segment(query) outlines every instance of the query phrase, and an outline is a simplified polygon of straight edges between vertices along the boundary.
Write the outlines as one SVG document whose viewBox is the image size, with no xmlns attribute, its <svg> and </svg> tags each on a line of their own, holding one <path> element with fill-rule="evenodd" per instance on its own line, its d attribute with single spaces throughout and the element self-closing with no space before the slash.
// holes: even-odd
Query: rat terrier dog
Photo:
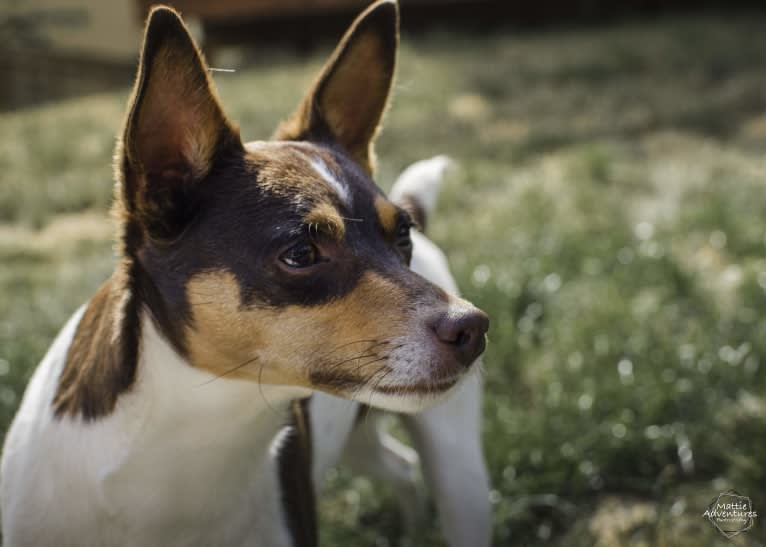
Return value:
<svg viewBox="0 0 766 547">
<path fill-rule="evenodd" d="M 312 545 L 316 544 L 306 397 L 317 390 L 398 412 L 421 411 L 457 387 L 484 349 L 488 320 L 481 311 L 409 270 L 411 216 L 384 196 L 371 179 L 374 167 L 373 141 L 391 89 L 398 38 L 396 1 L 382 0 L 369 7 L 351 26 L 295 113 L 277 129 L 273 141 L 244 143 L 219 104 L 202 57 L 178 15 L 169 8 L 154 8 L 148 19 L 136 83 L 116 157 L 115 211 L 118 222 L 120 260 L 113 275 L 64 327 L 33 376 L 4 444 L 0 490 L 5 546 L 65 546 Z"/>
</svg>

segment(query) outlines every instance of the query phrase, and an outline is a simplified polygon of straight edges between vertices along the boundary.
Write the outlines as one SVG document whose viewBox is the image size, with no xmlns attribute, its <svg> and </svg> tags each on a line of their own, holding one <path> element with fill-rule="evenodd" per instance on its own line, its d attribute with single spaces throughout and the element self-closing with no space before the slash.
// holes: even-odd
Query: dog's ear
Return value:
<svg viewBox="0 0 766 547">
<path fill-rule="evenodd" d="M 343 146 L 350 156 L 371 175 L 373 171 L 375 158 L 372 144 L 387 104 L 394 75 L 398 42 L 398 8 L 396 0 L 381 0 L 373 4 L 358 17 L 343 37 L 317 79 L 293 115 L 278 128 L 273 137 L 282 140 L 331 139 Z"/>
<path fill-rule="evenodd" d="M 238 131 L 227 119 L 220 105 L 210 79 L 206 63 L 178 14 L 168 7 L 157 7 L 151 11 L 147 22 L 137 77 L 117 158 L 118 177 L 122 180 L 122 198 L 127 215 L 137 219 L 151 237 L 161 239 L 173 237 L 183 226 L 192 212 L 195 186 L 207 175 L 217 155 L 226 147 L 241 145 Z"/>
</svg>

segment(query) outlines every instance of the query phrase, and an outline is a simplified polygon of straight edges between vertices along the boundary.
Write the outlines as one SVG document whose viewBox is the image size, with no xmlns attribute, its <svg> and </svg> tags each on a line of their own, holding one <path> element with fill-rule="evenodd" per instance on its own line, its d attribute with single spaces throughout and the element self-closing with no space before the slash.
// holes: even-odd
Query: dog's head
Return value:
<svg viewBox="0 0 766 547">
<path fill-rule="evenodd" d="M 162 332 L 192 365 L 226 377 L 317 389 L 396 410 L 416 410 L 457 383 L 484 349 L 487 317 L 470 304 L 439 289 L 407 269 L 412 247 L 409 235 L 411 220 L 404 210 L 389 201 L 371 179 L 375 163 L 372 144 L 386 106 L 394 72 L 398 35 L 397 4 L 384 0 L 369 7 L 352 25 L 294 114 L 278 128 L 273 141 L 242 144 L 237 128 L 226 118 L 213 89 L 206 64 L 177 14 L 168 8 L 155 8 L 149 17 L 137 81 L 117 158 L 117 207 L 123 227 L 122 243 L 133 291 L 138 293 Z"/>
</svg>

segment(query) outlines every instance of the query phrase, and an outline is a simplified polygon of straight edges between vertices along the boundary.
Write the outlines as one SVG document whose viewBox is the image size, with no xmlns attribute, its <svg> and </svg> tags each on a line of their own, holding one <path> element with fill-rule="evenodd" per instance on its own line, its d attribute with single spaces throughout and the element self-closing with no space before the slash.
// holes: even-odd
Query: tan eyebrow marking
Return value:
<svg viewBox="0 0 766 547">
<path fill-rule="evenodd" d="M 333 205 L 323 201 L 318 204 L 304 216 L 304 223 L 308 225 L 310 230 L 315 229 L 330 236 L 339 241 L 343 239 L 345 232 L 345 225 L 343 219 Z"/>
<path fill-rule="evenodd" d="M 381 195 L 377 195 L 375 199 L 374 204 L 379 220 L 386 234 L 393 234 L 396 230 L 399 218 L 399 209 L 393 204 Z"/>
</svg>

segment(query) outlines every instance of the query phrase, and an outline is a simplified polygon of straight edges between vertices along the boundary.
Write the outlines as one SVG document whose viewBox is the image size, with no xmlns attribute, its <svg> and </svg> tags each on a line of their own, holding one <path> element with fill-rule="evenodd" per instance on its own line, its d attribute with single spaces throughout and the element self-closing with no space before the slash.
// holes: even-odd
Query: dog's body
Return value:
<svg viewBox="0 0 766 547">
<path fill-rule="evenodd" d="M 390 90 L 396 47 L 397 10 L 395 2 L 385 0 L 372 5 L 352 26 L 296 113 L 278 129 L 275 141 L 243 144 L 218 103 L 203 60 L 175 12 L 161 7 L 150 15 L 135 91 L 117 157 L 116 210 L 119 222 L 120 262 L 111 279 L 68 322 L 34 374 L 4 445 L 1 483 L 3 533 L 6 546 L 211 545 L 316 545 L 311 473 L 330 460 L 312 462 L 311 433 L 302 400 L 317 390 L 394 411 L 421 411 L 454 390 L 483 350 L 488 319 L 478 310 L 407 269 L 412 249 L 407 212 L 387 200 L 370 179 L 374 162 L 371 146 Z"/>
</svg>

